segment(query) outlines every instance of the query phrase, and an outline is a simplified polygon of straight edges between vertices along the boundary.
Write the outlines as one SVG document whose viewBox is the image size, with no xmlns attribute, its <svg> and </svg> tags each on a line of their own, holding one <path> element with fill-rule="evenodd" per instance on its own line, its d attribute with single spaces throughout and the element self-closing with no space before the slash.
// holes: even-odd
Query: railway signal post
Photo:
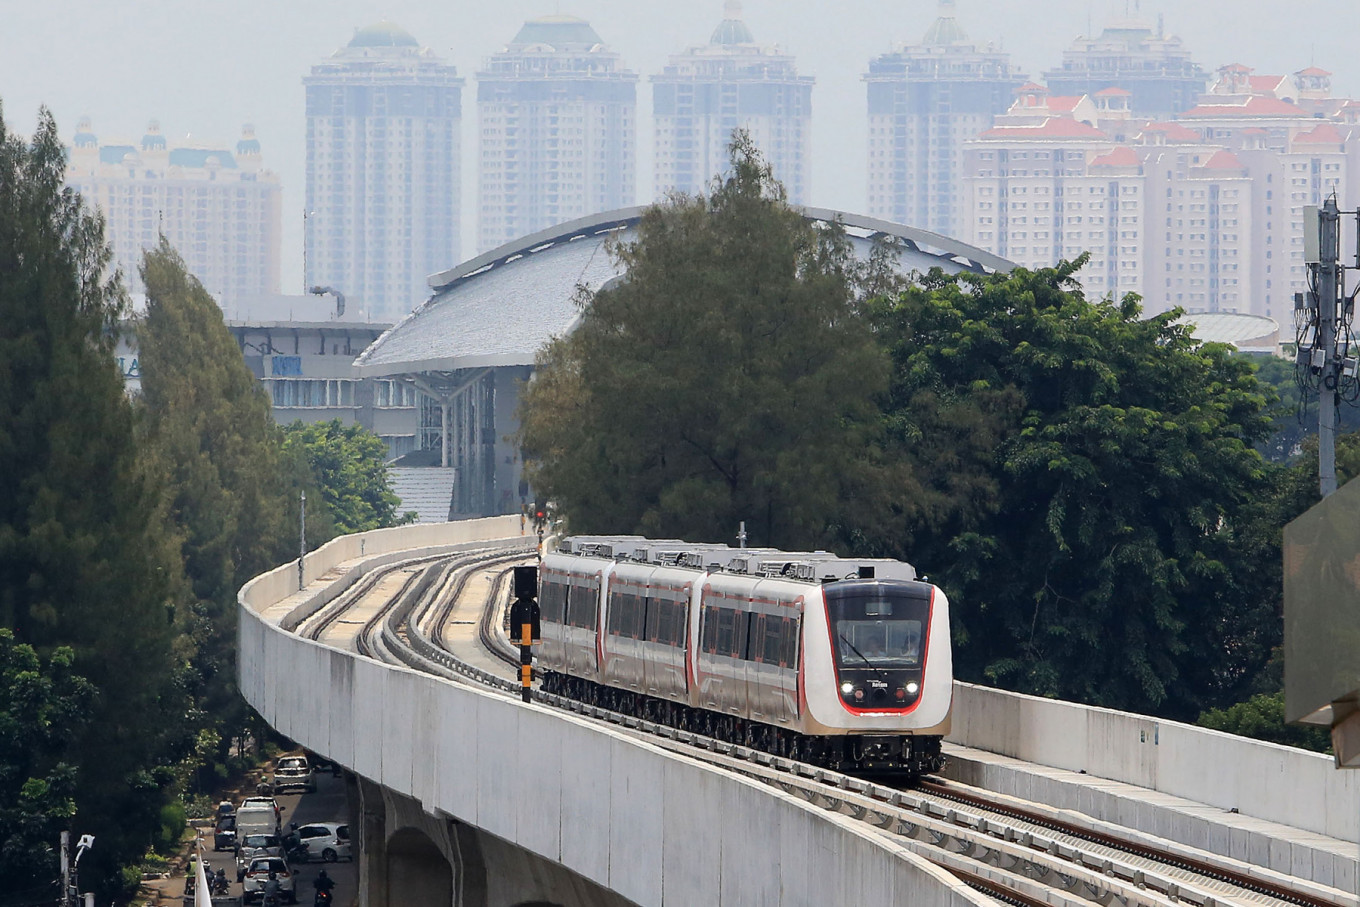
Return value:
<svg viewBox="0 0 1360 907">
<path fill-rule="evenodd" d="M 521 691 L 522 701 L 528 703 L 531 698 L 532 666 L 532 645 L 540 640 L 540 609 L 536 600 L 537 588 L 537 566 L 516 566 L 514 570 L 514 581 L 515 603 L 511 606 L 510 623 L 518 638 L 521 660 Z"/>
</svg>

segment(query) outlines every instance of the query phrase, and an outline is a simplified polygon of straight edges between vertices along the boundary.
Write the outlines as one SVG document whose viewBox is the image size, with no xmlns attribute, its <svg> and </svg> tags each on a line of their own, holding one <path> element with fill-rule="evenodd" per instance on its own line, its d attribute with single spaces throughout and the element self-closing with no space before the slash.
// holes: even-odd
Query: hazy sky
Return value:
<svg viewBox="0 0 1360 907">
<path fill-rule="evenodd" d="M 255 123 L 266 166 L 282 175 L 284 206 L 283 291 L 301 291 L 301 221 L 304 180 L 304 98 L 301 80 L 312 66 L 348 42 L 356 28 L 387 17 L 454 64 L 465 78 L 463 128 L 463 246 L 470 255 L 475 239 L 475 82 L 470 76 L 530 18 L 559 11 L 584 17 L 639 75 L 639 202 L 648 201 L 651 183 L 650 91 L 645 78 L 659 71 L 669 55 L 706 40 L 721 17 L 722 0 L 490 0 L 152 0 L 0 0 L 0 99 L 9 128 L 28 134 L 40 105 L 50 106 L 67 141 L 81 115 L 89 115 L 101 142 L 138 141 L 148 120 L 158 119 L 171 145 L 184 137 L 233 149 L 243 123 Z M 776 43 L 797 56 L 800 72 L 814 77 L 812 204 L 863 212 L 865 188 L 865 90 L 861 79 L 869 60 L 900 41 L 918 42 L 937 14 L 937 0 L 743 0 L 744 18 L 760 43 Z M 1229 62 L 1243 62 L 1261 73 L 1289 73 L 1314 63 L 1333 72 L 1336 94 L 1360 95 L 1360 61 L 1345 41 L 1360 25 L 1357 0 L 1192 0 L 1141 0 L 1140 16 L 1153 22 L 1162 13 L 1167 34 L 1179 35 L 1207 71 Z M 1134 0 L 958 0 L 958 21 L 975 41 L 999 43 L 1031 77 L 1056 66 L 1073 38 L 1138 5 Z"/>
</svg>

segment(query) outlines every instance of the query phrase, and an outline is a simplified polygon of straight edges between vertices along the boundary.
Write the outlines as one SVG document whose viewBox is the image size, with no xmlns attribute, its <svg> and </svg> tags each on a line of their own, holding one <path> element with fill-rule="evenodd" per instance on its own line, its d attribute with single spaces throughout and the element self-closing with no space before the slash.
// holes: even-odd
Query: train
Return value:
<svg viewBox="0 0 1360 907">
<path fill-rule="evenodd" d="M 535 663 L 545 691 L 693 732 L 839 771 L 913 778 L 942 769 L 941 738 L 950 731 L 953 683 L 948 599 L 940 588 L 919 578 L 912 565 L 896 560 L 847 558 L 827 552 L 784 552 L 628 536 L 576 536 L 564 538 L 542 556 L 539 571 L 540 637 Z"/>
</svg>

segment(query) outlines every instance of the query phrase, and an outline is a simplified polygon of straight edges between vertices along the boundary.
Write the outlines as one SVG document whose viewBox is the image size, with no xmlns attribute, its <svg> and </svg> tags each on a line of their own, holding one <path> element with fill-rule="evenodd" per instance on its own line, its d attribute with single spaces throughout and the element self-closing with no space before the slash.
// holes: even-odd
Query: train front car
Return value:
<svg viewBox="0 0 1360 907">
<path fill-rule="evenodd" d="M 809 733 L 825 735 L 826 758 L 857 772 L 918 775 L 939 770 L 943 764 L 939 742 L 948 731 L 952 701 L 952 664 L 947 597 L 932 584 L 904 579 L 848 579 L 826 583 L 821 587 L 823 608 L 809 610 L 805 620 L 805 672 Z"/>
</svg>

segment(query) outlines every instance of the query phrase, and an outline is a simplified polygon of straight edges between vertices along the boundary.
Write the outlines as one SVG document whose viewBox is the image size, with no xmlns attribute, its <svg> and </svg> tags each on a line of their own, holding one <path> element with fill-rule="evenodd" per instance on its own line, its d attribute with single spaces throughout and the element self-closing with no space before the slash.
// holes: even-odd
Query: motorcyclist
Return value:
<svg viewBox="0 0 1360 907">
<path fill-rule="evenodd" d="M 229 890 L 229 881 L 223 868 L 219 867 L 216 871 L 212 878 L 210 886 L 214 894 L 225 895 Z"/>
<path fill-rule="evenodd" d="M 330 903 L 332 889 L 334 888 L 334 880 L 329 877 L 325 869 L 323 867 L 313 881 L 316 891 L 315 904 Z"/>
<path fill-rule="evenodd" d="M 276 871 L 272 870 L 269 873 L 268 878 L 263 888 L 263 896 L 262 901 L 263 907 L 277 907 L 281 890 L 281 885 L 278 879 Z"/>
</svg>

